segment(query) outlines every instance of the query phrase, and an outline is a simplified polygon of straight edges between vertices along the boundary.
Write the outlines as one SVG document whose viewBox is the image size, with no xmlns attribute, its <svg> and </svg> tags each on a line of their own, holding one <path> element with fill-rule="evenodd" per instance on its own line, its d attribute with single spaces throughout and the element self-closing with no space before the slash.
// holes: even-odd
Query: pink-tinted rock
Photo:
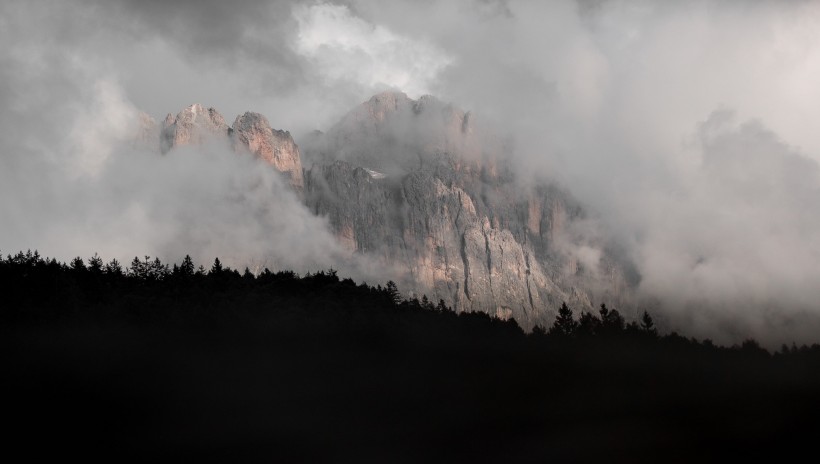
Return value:
<svg viewBox="0 0 820 464">
<path fill-rule="evenodd" d="M 232 126 L 232 136 L 236 150 L 247 150 L 274 166 L 277 170 L 286 174 L 292 186 L 300 190 L 304 187 L 301 160 L 299 150 L 289 132 L 272 129 L 267 119 L 259 113 L 247 112 L 242 115 L 238 116 Z"/>
<path fill-rule="evenodd" d="M 210 138 L 217 137 L 226 137 L 229 129 L 222 115 L 213 108 L 205 109 L 201 104 L 195 104 L 186 108 L 175 116 L 168 114 L 163 124 L 160 139 L 160 151 L 164 154 L 175 147 L 192 144 L 201 144 Z"/>
</svg>

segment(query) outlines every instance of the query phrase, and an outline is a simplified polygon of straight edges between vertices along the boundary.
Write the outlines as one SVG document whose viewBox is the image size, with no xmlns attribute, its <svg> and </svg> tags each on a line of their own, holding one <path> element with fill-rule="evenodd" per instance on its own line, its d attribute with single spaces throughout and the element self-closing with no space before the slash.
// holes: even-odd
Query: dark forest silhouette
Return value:
<svg viewBox="0 0 820 464">
<path fill-rule="evenodd" d="M 115 260 L 105 263 L 99 256 L 62 263 L 28 252 L 0 258 L 1 323 L 7 379 L 3 386 L 12 404 L 6 418 L 16 424 L 9 443 L 39 440 L 65 450 L 127 449 L 134 453 L 239 457 L 250 455 L 296 454 L 303 460 L 362 461 L 595 459 L 641 461 L 678 461 L 793 451 L 808 444 L 801 438 L 818 429 L 814 413 L 820 405 L 820 346 L 786 347 L 772 354 L 752 340 L 728 348 L 672 333 L 659 334 L 647 312 L 638 321 L 626 321 L 619 311 L 602 304 L 597 313 L 575 313 L 563 303 L 553 325 L 526 333 L 512 320 L 505 321 L 480 313 L 455 313 L 443 302 L 402 298 L 394 282 L 373 286 L 339 277 L 334 269 L 303 275 L 288 271 L 238 272 L 215 260 L 207 270 L 187 257 L 171 267 L 152 257 L 136 258 L 126 267 Z M 32 457 L 51 448 L 31 449 Z"/>
</svg>

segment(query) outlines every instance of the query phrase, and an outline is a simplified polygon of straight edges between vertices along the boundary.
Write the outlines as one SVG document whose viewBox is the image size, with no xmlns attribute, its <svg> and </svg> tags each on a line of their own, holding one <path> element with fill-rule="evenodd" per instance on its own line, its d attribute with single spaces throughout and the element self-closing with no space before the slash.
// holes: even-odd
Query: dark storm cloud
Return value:
<svg viewBox="0 0 820 464">
<path fill-rule="evenodd" d="M 225 60 L 225 64 L 237 64 L 242 59 L 262 60 L 276 64 L 273 85 L 292 85 L 298 76 L 299 62 L 288 47 L 288 38 L 293 32 L 289 27 L 291 2 L 279 1 L 259 1 L 231 2 L 207 0 L 197 1 L 117 0 L 94 2 L 95 13 L 106 18 L 111 26 L 127 28 L 135 39 L 143 40 L 157 36 L 183 48 L 186 56 L 192 59 Z"/>
<path fill-rule="evenodd" d="M 219 106 L 230 113 L 239 113 L 245 110 L 232 102 L 248 105 L 254 101 L 276 99 L 278 95 L 296 94 L 309 82 L 311 76 L 304 72 L 302 60 L 292 51 L 290 44 L 294 26 L 291 15 L 292 2 L 249 1 L 245 2 L 195 1 L 122 1 L 87 2 L 94 16 L 104 18 L 107 36 L 127 35 L 127 40 L 134 41 L 138 62 L 133 67 L 143 82 L 125 79 L 129 91 L 138 100 L 149 100 L 151 107 L 145 109 L 156 114 L 165 111 L 174 111 L 194 101 L 179 102 L 176 107 L 160 108 L 163 103 L 167 105 L 173 101 L 165 94 L 153 101 L 148 94 L 152 89 L 161 88 L 164 78 L 168 88 L 175 92 L 187 82 L 196 92 L 190 92 L 197 101 Z M 118 45 L 119 50 L 127 51 L 132 45 Z M 208 98 L 217 98 L 221 100 L 203 102 Z"/>
<path fill-rule="evenodd" d="M 83 66 L 116 80 L 124 89 L 127 97 L 141 109 L 159 118 L 195 102 L 218 108 L 229 119 L 248 110 L 265 113 L 275 127 L 302 132 L 325 126 L 368 94 L 357 82 L 345 79 L 328 82 L 323 73 L 324 68 L 293 50 L 299 27 L 293 13 L 302 4 L 295 2 L 164 2 L 75 0 L 77 1 L 6 2 L 1 6 L 6 24 L 8 51 L 18 55 L 28 53 L 40 57 L 51 54 L 46 63 L 74 60 L 73 66 Z"/>
</svg>

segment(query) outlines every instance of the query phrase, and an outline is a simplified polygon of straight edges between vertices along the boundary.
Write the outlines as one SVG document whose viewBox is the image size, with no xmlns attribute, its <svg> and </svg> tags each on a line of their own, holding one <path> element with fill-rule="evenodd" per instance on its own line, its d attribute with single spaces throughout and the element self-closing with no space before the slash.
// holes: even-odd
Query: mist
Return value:
<svg viewBox="0 0 820 464">
<path fill-rule="evenodd" d="M 636 305 L 661 311 L 665 327 L 732 342 L 751 335 L 768 342 L 814 339 L 820 325 L 817 311 L 820 246 L 817 231 L 820 144 L 815 127 L 820 113 L 820 50 L 820 6 L 810 2 L 695 2 L 664 4 L 641 2 L 438 2 L 421 9 L 404 2 L 387 9 L 366 1 L 354 3 L 356 11 L 368 20 L 439 44 L 452 61 L 430 85 L 433 93 L 495 121 L 497 131 L 513 135 L 514 159 L 520 181 L 539 179 L 559 182 L 581 200 L 589 215 L 582 228 L 623 247 L 640 274 Z M 572 252 L 594 262 L 600 251 L 584 245 Z"/>
<path fill-rule="evenodd" d="M 820 6 L 815 2 L 740 2 L 708 1 L 677 3 L 600 1 L 554 2 L 457 1 L 439 2 L 243 2 L 240 7 L 223 2 L 81 1 L 5 2 L 0 8 L 0 205 L 0 249 L 7 253 L 31 247 L 62 259 L 99 253 L 105 258 L 130 259 L 135 252 L 177 261 L 188 252 L 205 265 L 217 254 L 231 264 L 309 270 L 334 265 L 360 279 L 383 274 L 378 265 L 340 250 L 324 221 L 309 214 L 272 171 L 217 144 L 179 150 L 163 158 L 128 145 L 137 110 L 159 118 L 196 102 L 217 108 L 229 120 L 248 109 L 266 115 L 272 126 L 298 135 L 330 127 L 351 108 L 383 89 L 404 90 L 412 99 L 428 93 L 478 115 L 513 142 L 512 163 L 521 182 L 547 180 L 565 186 L 586 208 L 584 234 L 619 244 L 640 275 L 636 302 L 659 309 L 665 328 L 731 341 L 751 335 L 770 342 L 813 341 L 820 326 L 820 214 L 820 143 L 816 127 L 820 111 Z M 580 251 L 591 268 L 601 251 L 585 244 Z"/>
</svg>

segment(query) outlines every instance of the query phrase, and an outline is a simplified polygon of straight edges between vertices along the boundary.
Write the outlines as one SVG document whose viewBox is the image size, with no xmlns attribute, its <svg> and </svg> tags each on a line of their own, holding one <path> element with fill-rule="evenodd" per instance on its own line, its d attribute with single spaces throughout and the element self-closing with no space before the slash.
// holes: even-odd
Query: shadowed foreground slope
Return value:
<svg viewBox="0 0 820 464">
<path fill-rule="evenodd" d="M 649 324 L 626 324 L 616 311 L 602 309 L 599 315 L 582 314 L 579 322 L 568 314 L 550 330 L 526 334 L 513 322 L 493 319 L 484 314 L 455 314 L 442 304 L 400 300 L 396 289 L 358 285 L 329 271 L 301 277 L 290 272 L 241 274 L 215 264 L 209 272 L 197 271 L 188 259 L 171 270 L 156 260 L 135 260 L 126 272 L 115 262 L 105 265 L 98 259 L 64 265 L 23 253 L 0 260 L 0 287 L 4 303 L 0 318 L 4 374 L 4 421 L 11 429 L 4 439 L 9 450 L 24 452 L 26 456 L 108 454 L 112 457 L 205 457 L 227 459 L 289 455 L 296 461 L 355 461 L 359 462 L 595 460 L 673 462 L 768 454 L 783 456 L 811 445 L 802 439 L 817 430 L 815 412 L 820 404 L 820 347 L 785 349 L 773 356 L 750 341 L 741 347 L 723 348 L 673 335 L 657 336 Z"/>
</svg>

